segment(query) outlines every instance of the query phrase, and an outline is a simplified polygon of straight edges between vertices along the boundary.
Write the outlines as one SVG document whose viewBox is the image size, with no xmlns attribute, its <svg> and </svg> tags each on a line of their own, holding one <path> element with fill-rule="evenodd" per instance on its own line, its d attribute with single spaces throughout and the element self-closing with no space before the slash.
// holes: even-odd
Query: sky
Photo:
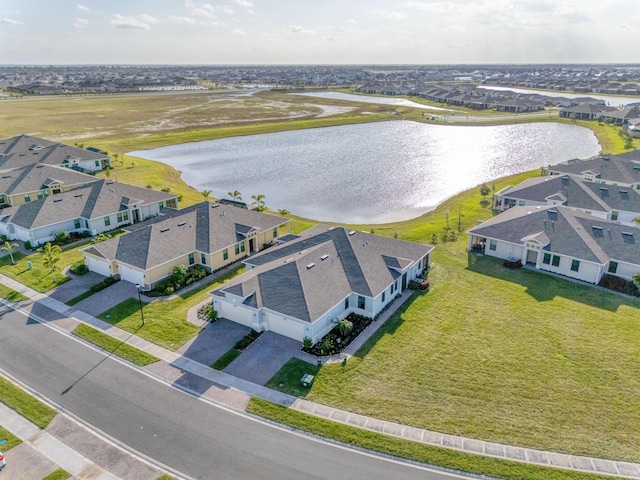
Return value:
<svg viewBox="0 0 640 480">
<path fill-rule="evenodd" d="M 536 63 L 639 63 L 640 27 L 640 8 L 628 0 L 322 0 L 83 0 L 79 3 L 63 0 L 0 0 L 0 64 L 435 64 Z"/>
</svg>

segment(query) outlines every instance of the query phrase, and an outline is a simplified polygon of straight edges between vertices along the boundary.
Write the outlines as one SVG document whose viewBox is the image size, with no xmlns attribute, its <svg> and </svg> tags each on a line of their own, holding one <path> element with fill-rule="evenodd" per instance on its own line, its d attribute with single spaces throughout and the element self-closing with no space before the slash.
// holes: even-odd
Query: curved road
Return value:
<svg viewBox="0 0 640 480">
<path fill-rule="evenodd" d="M 328 444 L 280 429 L 213 405 L 172 388 L 134 368 L 94 350 L 77 341 L 4 306 L 0 306 L 0 368 L 83 420 L 141 453 L 196 479 L 337 479 L 410 479 L 449 480 L 462 477 L 391 461 Z"/>
</svg>

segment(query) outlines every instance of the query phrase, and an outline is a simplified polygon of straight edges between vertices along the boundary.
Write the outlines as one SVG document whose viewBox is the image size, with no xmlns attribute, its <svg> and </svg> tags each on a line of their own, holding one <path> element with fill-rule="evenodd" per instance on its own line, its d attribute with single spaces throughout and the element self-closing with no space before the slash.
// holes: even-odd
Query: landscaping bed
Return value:
<svg viewBox="0 0 640 480">
<path fill-rule="evenodd" d="M 303 346 L 302 350 L 313 355 L 318 356 L 333 355 L 342 352 L 374 319 L 353 313 L 350 313 L 345 319 L 338 322 L 332 330 L 314 345 L 310 345 L 307 340 Z"/>
</svg>

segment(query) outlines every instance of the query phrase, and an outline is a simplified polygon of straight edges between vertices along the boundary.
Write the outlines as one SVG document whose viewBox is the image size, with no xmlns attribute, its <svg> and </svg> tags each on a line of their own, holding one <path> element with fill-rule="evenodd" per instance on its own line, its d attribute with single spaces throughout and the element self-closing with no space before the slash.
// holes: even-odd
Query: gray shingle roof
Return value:
<svg viewBox="0 0 640 480">
<path fill-rule="evenodd" d="M 264 231 L 288 223 L 287 218 L 235 207 L 224 207 L 213 203 L 203 202 L 180 210 L 165 208 L 162 215 L 154 219 L 127 227 L 131 233 L 102 242 L 96 247 L 107 259 L 119 261 L 143 269 L 150 269 L 195 251 L 210 253 L 216 252 L 233 245 L 245 238 L 243 232 L 250 230 Z"/>
<path fill-rule="evenodd" d="M 66 187 L 76 186 L 86 184 L 95 181 L 95 177 L 70 169 L 40 164 L 36 164 L 25 167 L 11 170 L 0 175 L 0 192 L 9 195 L 17 195 L 46 189 L 51 183 L 53 179 Z"/>
<path fill-rule="evenodd" d="M 74 159 L 85 161 L 98 160 L 109 158 L 105 154 L 40 138 L 27 135 L 20 135 L 4 140 L 0 140 L 0 170 L 25 167 L 37 163 L 42 163 L 50 165 L 62 166 Z"/>
<path fill-rule="evenodd" d="M 495 239 L 522 245 L 525 238 L 532 235 L 545 234 L 549 241 L 544 250 L 579 259 L 605 264 L 611 259 L 638 264 L 640 260 L 640 230 L 609 221 L 598 219 L 573 208 L 565 207 L 539 206 L 541 207 L 514 207 L 468 231 L 469 234 Z"/>
<path fill-rule="evenodd" d="M 572 161 L 551 166 L 548 168 L 551 172 L 581 175 L 585 172 L 590 171 L 603 180 L 614 182 L 621 182 L 629 184 L 637 182 L 640 182 L 640 164 L 636 160 L 640 152 L 630 152 L 627 154 L 616 155 L 601 157 L 596 157 L 591 159 L 576 161 Z"/>
<path fill-rule="evenodd" d="M 367 233 L 349 231 L 343 228 L 335 228 L 319 225 L 304 232 L 288 242 L 251 257 L 245 262 L 256 267 L 220 288 L 216 294 L 227 292 L 245 297 L 245 303 L 257 308 L 264 307 L 311 323 L 352 293 L 372 297 L 378 296 L 400 275 L 396 269 L 405 268 L 430 253 L 433 247 L 374 235 Z"/>
</svg>

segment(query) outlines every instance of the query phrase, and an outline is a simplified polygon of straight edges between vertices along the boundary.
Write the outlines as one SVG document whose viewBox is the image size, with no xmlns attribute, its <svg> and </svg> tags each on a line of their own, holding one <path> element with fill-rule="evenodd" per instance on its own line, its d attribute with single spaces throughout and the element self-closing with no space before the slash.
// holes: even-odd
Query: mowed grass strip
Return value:
<svg viewBox="0 0 640 480">
<path fill-rule="evenodd" d="M 316 375 L 320 367 L 296 358 L 291 358 L 265 385 L 266 387 L 299 397 L 305 397 L 311 388 L 305 387 L 301 384 L 302 377 L 306 374 Z"/>
<path fill-rule="evenodd" d="M 20 387 L 8 381 L 8 380 L 0 376 L 0 401 L 35 424 L 42 429 L 46 428 L 56 414 L 55 410 L 46 405 L 25 391 Z"/>
<path fill-rule="evenodd" d="M 129 345 L 116 338 L 110 336 L 94 328 L 84 324 L 80 324 L 71 332 L 74 334 L 107 351 L 116 355 L 138 366 L 145 366 L 160 360 L 158 358 L 139 349 Z"/>
<path fill-rule="evenodd" d="M 66 305 L 71 306 L 72 306 L 93 295 L 95 292 L 89 290 L 65 302 Z"/>
<path fill-rule="evenodd" d="M 224 354 L 211 365 L 211 368 L 218 370 L 222 370 L 225 368 L 243 352 L 234 348 L 232 348 Z"/>
<path fill-rule="evenodd" d="M 0 297 L 11 302 L 18 302 L 28 300 L 28 297 L 4 285 L 0 284 Z"/>
<path fill-rule="evenodd" d="M 61 468 L 56 470 L 42 479 L 43 480 L 67 480 L 67 479 L 71 478 L 71 474 L 63 469 L 62 470 Z"/>
<path fill-rule="evenodd" d="M 6 439 L 6 442 L 0 446 L 0 451 L 5 452 L 22 443 L 20 439 L 11 433 L 0 425 L 0 440 Z"/>
<path fill-rule="evenodd" d="M 129 298 L 112 308 L 100 314 L 99 318 L 107 322 L 163 347 L 174 351 L 196 335 L 202 328 L 187 321 L 187 313 L 188 309 L 195 306 L 210 297 L 209 292 L 229 279 L 245 271 L 244 265 L 235 267 L 224 275 L 212 275 L 209 281 L 196 289 L 184 292 L 166 299 L 158 299 L 148 303 L 142 302 L 144 311 L 145 325 L 142 325 L 139 302 L 137 298 Z"/>
<path fill-rule="evenodd" d="M 252 397 L 247 407 L 248 412 L 273 421 L 347 444 L 423 463 L 471 473 L 509 480 L 605 480 L 613 477 L 541 467 L 499 459 L 470 454 L 401 439 L 318 418 L 259 399 Z"/>
</svg>

